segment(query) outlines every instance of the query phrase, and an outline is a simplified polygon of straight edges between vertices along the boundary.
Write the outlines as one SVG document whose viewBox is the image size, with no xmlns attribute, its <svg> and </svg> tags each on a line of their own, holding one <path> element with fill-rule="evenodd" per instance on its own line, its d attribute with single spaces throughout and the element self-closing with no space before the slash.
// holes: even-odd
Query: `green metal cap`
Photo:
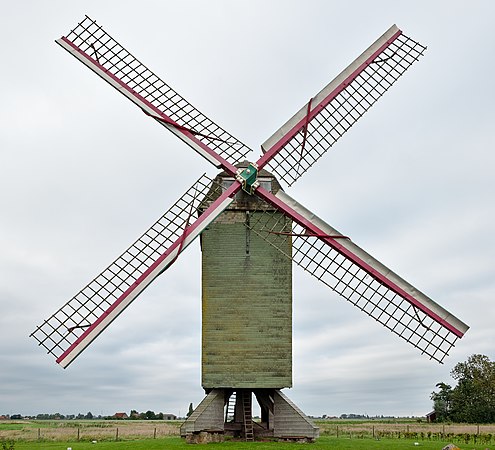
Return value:
<svg viewBox="0 0 495 450">
<path fill-rule="evenodd" d="M 258 170 L 257 166 L 253 163 L 249 163 L 248 167 L 243 170 L 241 169 L 238 170 L 236 178 L 242 184 L 242 189 L 250 195 L 252 195 L 256 189 L 259 185 L 259 182 L 257 180 Z"/>
</svg>

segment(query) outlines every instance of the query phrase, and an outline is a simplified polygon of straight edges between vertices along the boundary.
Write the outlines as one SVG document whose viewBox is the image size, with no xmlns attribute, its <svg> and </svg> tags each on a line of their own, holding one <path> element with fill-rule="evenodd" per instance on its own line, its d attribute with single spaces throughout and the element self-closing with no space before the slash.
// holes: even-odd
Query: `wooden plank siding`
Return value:
<svg viewBox="0 0 495 450">
<path fill-rule="evenodd" d="M 292 264 L 290 260 L 246 227 L 246 219 L 256 223 L 254 215 L 262 213 L 253 211 L 249 203 L 257 199 L 244 196 L 241 202 L 234 202 L 202 235 L 202 384 L 205 389 L 216 388 L 283 388 L 292 386 Z M 290 255 L 291 240 L 289 236 L 286 240 L 287 251 Z"/>
<path fill-rule="evenodd" d="M 180 430 L 181 436 L 185 436 L 193 433 L 197 433 L 206 430 L 214 431 L 213 430 L 223 431 L 224 427 L 224 390 L 212 390 L 196 408 L 189 418 L 183 423 Z"/>
<path fill-rule="evenodd" d="M 275 391 L 274 400 L 274 437 L 283 438 L 295 438 L 302 437 L 314 439 L 319 437 L 319 428 L 284 394 L 279 391 Z"/>
</svg>

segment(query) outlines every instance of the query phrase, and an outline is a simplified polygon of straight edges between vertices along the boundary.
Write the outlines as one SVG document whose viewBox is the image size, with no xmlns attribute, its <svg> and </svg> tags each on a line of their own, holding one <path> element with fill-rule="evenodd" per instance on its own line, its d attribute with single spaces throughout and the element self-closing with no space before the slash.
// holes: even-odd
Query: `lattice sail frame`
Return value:
<svg viewBox="0 0 495 450">
<path fill-rule="evenodd" d="M 268 163 L 268 169 L 290 186 L 330 149 L 333 145 L 397 80 L 425 51 L 426 47 L 406 36 L 394 25 L 347 68 L 312 99 L 268 140 L 262 145 L 262 149 L 270 155 L 274 150 L 278 152 Z"/>
<path fill-rule="evenodd" d="M 124 310 L 155 277 L 168 268 L 192 239 L 184 242 L 186 228 L 195 220 L 201 206 L 202 212 L 218 198 L 222 188 L 204 174 L 188 189 L 184 195 L 120 256 L 92 281 L 36 329 L 30 336 L 35 338 L 38 342 L 42 346 L 60 362 L 66 352 L 82 338 L 87 330 L 115 309 L 120 309 L 114 318 Z M 175 243 L 179 243 L 174 254 L 166 254 Z M 129 291 L 137 284 L 141 284 L 140 290 L 135 294 Z M 169 257 L 160 261 L 165 254 Z M 110 322 L 100 329 L 99 334 Z"/>
<path fill-rule="evenodd" d="M 348 238 L 320 219 L 281 190 L 276 196 L 300 214 L 315 224 L 322 234 L 316 235 L 297 222 L 293 222 L 289 212 L 284 208 L 284 217 L 274 213 L 280 210 L 265 202 L 259 202 L 258 214 L 252 214 L 248 228 L 335 292 L 394 333 L 433 359 L 441 363 L 459 338 L 467 331 L 468 327 L 461 321 L 356 245 Z M 354 261 L 322 239 L 329 237 L 338 241 L 356 257 Z M 286 239 L 292 239 L 292 255 L 286 252 Z M 383 274 L 391 282 L 388 286 L 381 281 L 377 274 Z M 364 260 L 372 270 L 368 270 L 355 261 Z M 288 222 L 292 222 L 292 233 L 287 234 Z M 410 301 L 412 297 L 417 305 Z M 394 286 L 400 288 L 395 291 Z"/>
<path fill-rule="evenodd" d="M 55 41 L 75 56 L 132 101 L 142 108 L 145 113 L 151 116 L 191 146 L 218 167 L 218 162 L 211 158 L 211 152 L 205 153 L 205 148 L 198 147 L 194 141 L 198 140 L 222 158 L 234 164 L 243 159 L 252 150 L 211 120 L 193 106 L 136 58 L 105 31 L 93 20 L 86 16 L 67 36 Z"/>
</svg>

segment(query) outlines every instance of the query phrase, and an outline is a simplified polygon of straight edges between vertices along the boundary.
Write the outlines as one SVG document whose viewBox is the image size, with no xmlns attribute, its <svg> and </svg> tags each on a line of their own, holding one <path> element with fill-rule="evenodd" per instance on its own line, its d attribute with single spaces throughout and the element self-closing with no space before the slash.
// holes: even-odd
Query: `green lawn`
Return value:
<svg viewBox="0 0 495 450">
<path fill-rule="evenodd" d="M 11 422 L 6 422 L 4 423 L 0 422 L 0 431 L 5 430 L 21 430 L 24 428 L 24 424 L 23 423 Z"/>
<path fill-rule="evenodd" d="M 51 428 L 60 424 L 52 421 L 36 421 L 38 422 L 30 421 L 0 421 L 0 432 L 2 431 L 19 430 L 23 430 L 31 428 Z"/>
<path fill-rule="evenodd" d="M 208 450 L 250 449 L 255 450 L 289 449 L 294 450 L 303 447 L 309 450 L 365 450 L 382 449 L 399 450 L 405 449 L 440 450 L 449 442 L 433 441 L 420 441 L 415 446 L 415 441 L 399 439 L 383 439 L 379 441 L 371 439 L 358 439 L 340 438 L 324 436 L 320 438 L 313 444 L 284 443 L 272 442 L 256 442 L 252 443 L 228 441 L 218 444 L 207 444 Z M 89 442 L 28 442 L 16 441 L 14 450 L 67 450 L 68 446 L 75 450 L 165 450 L 183 449 L 192 450 L 198 446 L 187 444 L 181 439 L 177 437 L 168 437 L 170 438 L 112 442 L 104 441 L 93 444 Z M 461 449 L 476 450 L 495 449 L 494 445 L 487 448 L 486 444 L 470 444 L 466 445 L 458 443 Z"/>
</svg>

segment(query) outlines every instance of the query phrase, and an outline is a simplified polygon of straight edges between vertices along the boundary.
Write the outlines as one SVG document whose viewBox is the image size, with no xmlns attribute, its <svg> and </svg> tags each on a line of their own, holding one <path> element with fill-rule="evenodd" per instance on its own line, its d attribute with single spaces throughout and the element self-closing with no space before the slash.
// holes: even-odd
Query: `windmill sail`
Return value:
<svg viewBox="0 0 495 450">
<path fill-rule="evenodd" d="M 316 162 L 397 80 L 426 50 L 424 46 L 407 37 L 394 25 L 310 101 L 262 145 L 264 153 L 258 164 L 261 169 L 266 163 L 270 170 L 290 186 Z"/>
<path fill-rule="evenodd" d="M 35 329 L 31 335 L 65 368 L 160 274 L 173 263 L 181 252 L 232 202 L 231 196 L 241 187 L 236 183 L 220 195 L 222 188 L 212 189 L 213 181 L 204 175 L 156 222 L 134 243 L 106 269 L 56 312 Z M 200 206 L 204 210 L 198 219 L 194 218 Z"/>
<path fill-rule="evenodd" d="M 68 35 L 60 38 L 56 42 L 138 106 L 147 114 L 154 118 L 217 167 L 232 168 L 232 165 L 241 160 L 252 150 L 208 118 L 194 107 L 124 48 L 93 20 L 86 16 Z"/>
<path fill-rule="evenodd" d="M 267 210 L 266 217 L 253 215 L 259 218 L 258 222 L 250 224 L 251 229 L 277 248 L 308 272 L 364 312 L 433 359 L 442 362 L 458 338 L 462 337 L 468 329 L 468 326 L 337 231 L 284 192 L 280 191 L 274 196 L 260 187 L 256 193 L 284 212 L 294 223 L 292 238 L 292 255 L 287 255 L 285 250 L 286 246 L 281 245 L 287 224 L 285 218 L 274 223 L 272 210 Z M 264 227 L 263 222 L 270 225 Z"/>
</svg>

